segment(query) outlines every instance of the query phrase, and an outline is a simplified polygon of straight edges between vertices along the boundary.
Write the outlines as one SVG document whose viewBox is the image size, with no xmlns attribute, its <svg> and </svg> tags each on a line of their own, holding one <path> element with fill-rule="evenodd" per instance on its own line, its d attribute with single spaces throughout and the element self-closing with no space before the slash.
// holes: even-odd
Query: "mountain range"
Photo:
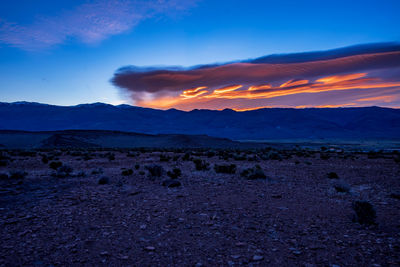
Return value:
<svg viewBox="0 0 400 267">
<path fill-rule="evenodd" d="M 0 103 L 0 130 L 41 131 L 86 130 L 105 130 L 152 134 L 208 135 L 212 137 L 227 138 L 234 140 L 263 140 L 286 139 L 322 139 L 326 138 L 349 139 L 400 139 L 400 109 L 376 107 L 339 108 L 307 108 L 303 109 L 281 108 L 267 108 L 249 111 L 235 111 L 230 109 L 220 110 L 202 110 L 182 111 L 174 109 L 161 110 L 125 105 L 116 106 L 102 103 L 84 104 L 73 106 L 59 106 L 27 102 L 16 102 L 12 103 Z"/>
</svg>

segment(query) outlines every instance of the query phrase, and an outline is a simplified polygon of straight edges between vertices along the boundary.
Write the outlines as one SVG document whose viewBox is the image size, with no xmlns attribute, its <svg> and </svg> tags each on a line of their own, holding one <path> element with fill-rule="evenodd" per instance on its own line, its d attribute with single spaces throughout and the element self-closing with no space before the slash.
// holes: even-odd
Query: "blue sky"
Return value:
<svg viewBox="0 0 400 267">
<path fill-rule="evenodd" d="M 105 1 L 41 1 L 16 0 L 2 1 L 0 11 L 0 101 L 8 102 L 19 101 L 31 101 L 62 105 L 96 102 L 117 103 L 131 103 L 131 99 L 109 82 L 116 70 L 124 65 L 147 66 L 173 65 L 184 66 L 248 59 L 270 54 L 325 50 L 357 44 L 400 41 L 399 1 L 247 1 L 206 0 L 192 1 L 127 1 L 123 0 Z"/>
</svg>

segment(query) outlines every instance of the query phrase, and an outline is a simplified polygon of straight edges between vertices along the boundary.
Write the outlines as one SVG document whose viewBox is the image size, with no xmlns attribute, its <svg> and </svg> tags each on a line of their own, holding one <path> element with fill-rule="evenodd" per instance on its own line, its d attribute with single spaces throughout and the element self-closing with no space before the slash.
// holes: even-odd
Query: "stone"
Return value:
<svg viewBox="0 0 400 267">
<path fill-rule="evenodd" d="M 252 259 L 254 261 L 261 261 L 265 258 L 263 256 L 259 255 L 254 255 Z"/>
<path fill-rule="evenodd" d="M 149 246 L 145 247 L 145 250 L 148 251 L 154 251 L 155 249 L 156 248 L 152 246 Z"/>
<path fill-rule="evenodd" d="M 181 186 L 181 183 L 179 181 L 171 179 L 167 179 L 169 180 L 164 180 L 162 183 L 162 185 L 170 188 L 177 187 Z"/>
</svg>

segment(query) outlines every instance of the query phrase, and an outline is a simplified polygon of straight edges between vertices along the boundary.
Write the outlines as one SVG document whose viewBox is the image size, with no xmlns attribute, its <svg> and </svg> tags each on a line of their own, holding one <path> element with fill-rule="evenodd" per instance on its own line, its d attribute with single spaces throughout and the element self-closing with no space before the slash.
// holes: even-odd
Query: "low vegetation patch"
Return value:
<svg viewBox="0 0 400 267">
<path fill-rule="evenodd" d="M 193 161 L 195 165 L 196 170 L 200 171 L 209 170 L 209 163 L 201 159 L 193 159 Z"/>
<path fill-rule="evenodd" d="M 133 174 L 133 170 L 131 169 L 126 169 L 122 171 L 121 174 L 121 175 L 125 176 L 129 176 Z"/>
<path fill-rule="evenodd" d="M 50 161 L 49 167 L 52 169 L 56 170 L 60 167 L 62 166 L 62 162 L 58 161 L 52 161 L 51 163 Z"/>
<path fill-rule="evenodd" d="M 352 207 L 355 212 L 354 221 L 363 224 L 369 225 L 376 224 L 375 219 L 376 221 L 376 212 L 372 204 L 367 201 L 355 201 L 352 206 Z"/>
<path fill-rule="evenodd" d="M 171 157 L 167 155 L 161 154 L 160 157 L 160 162 L 169 162 L 171 158 Z"/>
<path fill-rule="evenodd" d="M 73 168 L 68 165 L 63 165 L 61 166 L 57 169 L 55 174 L 52 175 L 59 178 L 64 178 L 68 176 L 73 172 Z"/>
<path fill-rule="evenodd" d="M 174 168 L 172 171 L 168 171 L 167 174 L 171 179 L 176 179 L 181 176 L 182 173 L 180 169 L 178 168 Z"/>
<path fill-rule="evenodd" d="M 159 165 L 149 165 L 145 167 L 148 171 L 149 172 L 149 176 L 154 178 L 155 177 L 161 177 L 164 173 L 165 172 L 163 167 Z"/>
<path fill-rule="evenodd" d="M 267 178 L 265 174 L 259 165 L 254 166 L 256 167 L 250 168 L 245 169 L 239 174 L 246 179 L 250 180 L 261 179 L 265 179 Z"/>
<path fill-rule="evenodd" d="M 218 173 L 234 174 L 236 171 L 236 165 L 234 164 L 220 164 L 222 165 L 215 164 L 214 167 L 215 172 Z"/>
<path fill-rule="evenodd" d="M 166 180 L 162 182 L 162 185 L 170 188 L 177 187 L 181 186 L 181 184 L 178 180 L 172 179 L 168 179 L 170 180 Z"/>
<path fill-rule="evenodd" d="M 338 173 L 333 172 L 329 172 L 327 175 L 328 178 L 331 179 L 337 179 L 340 177 L 336 174 Z"/>
<path fill-rule="evenodd" d="M 23 171 L 15 170 L 9 173 L 9 178 L 13 180 L 22 180 L 27 176 L 27 172 Z"/>
<path fill-rule="evenodd" d="M 101 185 L 109 184 L 109 178 L 104 176 L 102 177 L 98 180 L 98 184 Z"/>
<path fill-rule="evenodd" d="M 351 189 L 350 185 L 344 181 L 343 180 L 339 180 L 333 183 L 333 187 L 335 188 L 336 192 L 341 193 L 349 193 Z"/>
</svg>

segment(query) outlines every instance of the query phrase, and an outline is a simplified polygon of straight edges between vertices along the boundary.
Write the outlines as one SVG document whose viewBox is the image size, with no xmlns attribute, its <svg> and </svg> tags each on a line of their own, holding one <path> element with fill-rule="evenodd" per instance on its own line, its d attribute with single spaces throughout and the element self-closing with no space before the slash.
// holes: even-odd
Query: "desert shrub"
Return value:
<svg viewBox="0 0 400 267">
<path fill-rule="evenodd" d="M 101 168 L 97 169 L 95 169 L 91 171 L 92 176 L 93 175 L 102 174 L 103 173 L 103 169 Z"/>
<path fill-rule="evenodd" d="M 131 151 L 127 153 L 127 157 L 136 157 L 136 153 L 135 153 Z"/>
<path fill-rule="evenodd" d="M 48 155 L 42 155 L 41 161 L 43 162 L 41 163 L 47 164 L 49 161 L 48 157 L 46 156 Z"/>
<path fill-rule="evenodd" d="M 296 160 L 295 163 L 296 165 L 300 164 L 300 161 Z"/>
<path fill-rule="evenodd" d="M 167 155 L 161 154 L 160 157 L 160 162 L 166 162 L 170 161 L 171 157 L 170 157 Z"/>
<path fill-rule="evenodd" d="M 0 181 L 3 180 L 8 180 L 9 178 L 8 174 L 4 173 L 0 173 Z"/>
<path fill-rule="evenodd" d="M 4 167 L 8 165 L 8 160 L 0 160 L 0 167 Z"/>
<path fill-rule="evenodd" d="M 174 161 L 178 161 L 180 157 L 179 155 L 175 155 L 172 159 Z"/>
<path fill-rule="evenodd" d="M 215 172 L 217 173 L 221 173 L 234 174 L 236 171 L 236 165 L 234 164 L 220 164 L 222 165 L 215 164 L 214 167 Z"/>
<path fill-rule="evenodd" d="M 216 155 L 215 151 L 208 151 L 206 155 L 207 155 L 208 158 L 211 158 L 215 156 Z"/>
<path fill-rule="evenodd" d="M 162 182 L 162 185 L 170 188 L 177 187 L 181 186 L 181 183 L 179 181 L 175 180 L 166 180 Z"/>
<path fill-rule="evenodd" d="M 320 155 L 320 159 L 324 160 L 328 160 L 330 157 L 330 155 L 326 153 L 321 153 Z"/>
<path fill-rule="evenodd" d="M 139 175 L 145 175 L 145 172 L 143 171 L 139 171 Z"/>
<path fill-rule="evenodd" d="M 86 154 L 85 152 L 82 156 L 82 158 L 84 161 L 88 161 L 92 159 L 95 155 L 88 152 Z"/>
<path fill-rule="evenodd" d="M 50 161 L 49 167 L 52 169 L 56 170 L 60 167 L 62 166 L 62 162 L 58 161 L 52 161 L 51 163 Z"/>
<path fill-rule="evenodd" d="M 0 151 L 0 160 L 7 160 L 9 158 L 6 153 L 7 152 Z"/>
<path fill-rule="evenodd" d="M 110 161 L 116 160 L 115 159 L 115 154 L 111 152 L 108 152 L 104 154 L 100 154 L 99 156 L 105 158 L 106 158 Z"/>
<path fill-rule="evenodd" d="M 182 158 L 183 161 L 190 161 L 191 159 L 191 155 L 188 151 L 187 154 L 186 152 Z"/>
<path fill-rule="evenodd" d="M 15 170 L 9 173 L 9 178 L 15 180 L 22 180 L 27 176 L 27 172 L 23 171 Z"/>
<path fill-rule="evenodd" d="M 59 178 L 64 178 L 68 176 L 73 172 L 73 168 L 68 165 L 63 165 L 61 166 L 57 169 L 55 174 L 52 175 Z"/>
<path fill-rule="evenodd" d="M 354 221 L 359 223 L 362 224 L 366 224 L 368 225 L 375 224 L 376 214 L 376 212 L 372 204 L 366 201 L 355 201 L 352 206 L 352 207 L 355 212 Z"/>
<path fill-rule="evenodd" d="M 367 155 L 368 159 L 376 159 L 380 157 L 380 155 L 381 157 L 380 152 L 374 151 L 369 151 Z"/>
<path fill-rule="evenodd" d="M 336 174 L 338 173 L 333 172 L 329 172 L 327 175 L 328 178 L 331 179 L 337 179 L 340 177 Z"/>
<path fill-rule="evenodd" d="M 396 193 L 391 193 L 390 196 L 392 198 L 400 200 L 400 193 L 398 192 Z"/>
<path fill-rule="evenodd" d="M 249 161 L 257 161 L 257 156 L 255 155 L 251 155 L 253 156 L 248 156 L 247 159 Z"/>
<path fill-rule="evenodd" d="M 75 175 L 78 177 L 86 177 L 86 173 L 84 171 L 80 171 Z"/>
<path fill-rule="evenodd" d="M 175 179 L 181 176 L 182 173 L 180 169 L 178 168 L 174 168 L 172 171 L 168 171 L 167 174 L 171 179 Z"/>
<path fill-rule="evenodd" d="M 259 165 L 254 166 L 256 167 L 250 168 L 245 169 L 239 174 L 246 179 L 250 180 L 261 179 L 266 179 L 266 175 L 265 174 Z"/>
<path fill-rule="evenodd" d="M 109 184 L 109 178 L 104 176 L 102 177 L 98 180 L 98 184 L 101 185 Z"/>
<path fill-rule="evenodd" d="M 193 159 L 193 161 L 195 165 L 195 169 L 199 171 L 206 170 L 210 169 L 209 168 L 209 163 L 201 159 Z"/>
<path fill-rule="evenodd" d="M 140 166 L 139 164 L 135 164 L 134 168 L 137 170 L 141 167 Z"/>
<path fill-rule="evenodd" d="M 337 192 L 342 193 L 346 193 L 350 192 L 351 187 L 345 182 L 341 180 L 336 181 L 333 185 L 333 186 Z"/>
<path fill-rule="evenodd" d="M 236 154 L 234 154 L 233 159 L 237 161 L 242 161 L 246 160 L 246 155 L 238 153 Z"/>
<path fill-rule="evenodd" d="M 270 151 L 267 155 L 267 159 L 272 160 L 282 160 L 282 156 L 276 151 Z"/>
<path fill-rule="evenodd" d="M 153 177 L 160 177 L 162 176 L 164 172 L 164 168 L 162 166 L 158 165 L 149 165 L 145 167 L 148 171 L 150 176 Z"/>
<path fill-rule="evenodd" d="M 133 170 L 131 169 L 124 169 L 126 170 L 122 170 L 121 175 L 125 176 L 129 176 L 133 174 Z"/>
<path fill-rule="evenodd" d="M 24 157 L 36 157 L 37 153 L 36 151 L 20 151 L 19 154 L 19 156 Z"/>
</svg>

